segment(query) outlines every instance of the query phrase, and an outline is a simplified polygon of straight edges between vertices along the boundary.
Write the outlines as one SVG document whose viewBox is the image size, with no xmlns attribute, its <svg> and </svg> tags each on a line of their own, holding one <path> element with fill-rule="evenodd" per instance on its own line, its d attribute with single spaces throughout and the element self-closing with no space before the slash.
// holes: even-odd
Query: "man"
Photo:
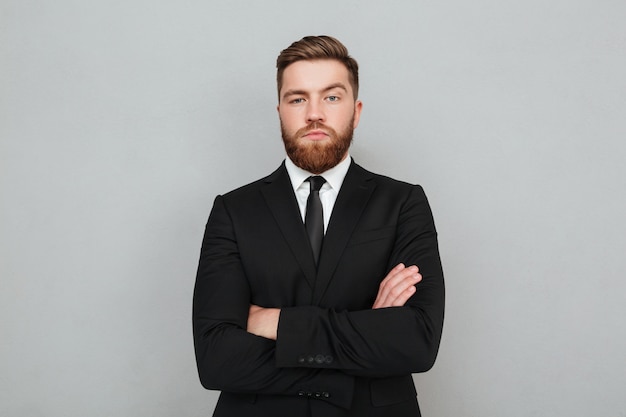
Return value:
<svg viewBox="0 0 626 417">
<path fill-rule="evenodd" d="M 246 417 L 321 417 L 346 416 L 414 417 L 420 415 L 411 373 L 428 371 L 434 363 L 443 326 L 444 284 L 432 214 L 422 188 L 368 172 L 353 162 L 348 152 L 363 107 L 358 98 L 358 66 L 345 47 L 333 37 L 305 37 L 284 50 L 277 59 L 278 110 L 287 157 L 281 166 L 267 177 L 216 198 L 206 228 L 195 287 L 193 312 L 195 351 L 202 386 L 222 391 L 213 416 Z"/>
</svg>

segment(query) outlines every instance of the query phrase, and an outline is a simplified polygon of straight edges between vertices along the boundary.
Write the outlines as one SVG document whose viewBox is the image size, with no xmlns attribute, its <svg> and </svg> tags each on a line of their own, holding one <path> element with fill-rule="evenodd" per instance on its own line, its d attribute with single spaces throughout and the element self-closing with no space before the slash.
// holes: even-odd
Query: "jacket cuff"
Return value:
<svg viewBox="0 0 626 417">
<path fill-rule="evenodd" d="M 326 402 L 345 409 L 350 409 L 352 405 L 354 392 L 355 377 L 343 373 L 339 371 L 326 370 L 322 370 L 308 381 L 298 384 L 296 388 L 296 395 L 300 397 L 307 398 L 311 400 L 317 400 Z"/>
<path fill-rule="evenodd" d="M 277 331 L 276 350 L 276 366 L 286 368 L 305 368 L 332 369 L 336 368 L 335 359 L 326 342 L 323 335 L 318 331 L 319 316 L 322 311 L 319 307 L 300 307 L 282 308 Z"/>
</svg>

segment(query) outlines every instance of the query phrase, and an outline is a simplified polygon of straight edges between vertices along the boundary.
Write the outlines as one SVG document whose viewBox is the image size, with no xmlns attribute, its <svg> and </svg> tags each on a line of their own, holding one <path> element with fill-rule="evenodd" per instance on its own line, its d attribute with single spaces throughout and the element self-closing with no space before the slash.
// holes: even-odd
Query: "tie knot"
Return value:
<svg viewBox="0 0 626 417">
<path fill-rule="evenodd" d="M 323 185 L 326 181 L 322 176 L 312 176 L 306 179 L 310 182 L 310 191 L 319 191 Z"/>
</svg>

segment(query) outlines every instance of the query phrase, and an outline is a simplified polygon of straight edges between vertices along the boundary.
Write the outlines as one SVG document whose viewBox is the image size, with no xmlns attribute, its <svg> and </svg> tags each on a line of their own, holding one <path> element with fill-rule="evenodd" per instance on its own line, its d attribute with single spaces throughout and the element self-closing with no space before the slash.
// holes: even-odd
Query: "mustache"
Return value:
<svg viewBox="0 0 626 417">
<path fill-rule="evenodd" d="M 316 130 L 322 130 L 327 134 L 332 137 L 336 137 L 337 135 L 336 131 L 332 128 L 320 122 L 316 121 L 298 130 L 295 135 L 296 137 L 300 137 L 304 136 L 310 132 Z"/>
</svg>

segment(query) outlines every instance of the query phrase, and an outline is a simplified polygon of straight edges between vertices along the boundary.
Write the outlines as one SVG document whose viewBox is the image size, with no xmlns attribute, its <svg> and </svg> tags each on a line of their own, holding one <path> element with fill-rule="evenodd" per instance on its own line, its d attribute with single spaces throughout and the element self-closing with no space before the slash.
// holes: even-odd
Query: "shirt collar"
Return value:
<svg viewBox="0 0 626 417">
<path fill-rule="evenodd" d="M 334 167 L 318 175 L 323 176 L 329 186 L 338 193 L 347 173 L 351 163 L 351 158 L 349 153 L 341 162 Z M 291 181 L 294 192 L 303 184 L 308 177 L 315 175 L 295 165 L 287 155 L 285 162 L 286 168 Z"/>
</svg>

